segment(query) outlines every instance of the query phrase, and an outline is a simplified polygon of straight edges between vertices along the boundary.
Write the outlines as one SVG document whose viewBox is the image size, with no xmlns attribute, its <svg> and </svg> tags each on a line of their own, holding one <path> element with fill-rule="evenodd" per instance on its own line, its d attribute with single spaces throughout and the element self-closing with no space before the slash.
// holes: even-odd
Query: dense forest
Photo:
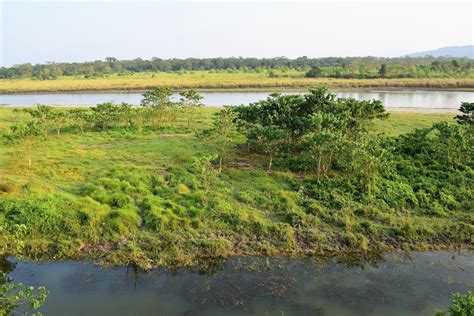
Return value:
<svg viewBox="0 0 474 316">
<path fill-rule="evenodd" d="M 283 57 L 258 59 L 237 57 L 225 58 L 208 58 L 166 59 L 154 58 L 147 60 L 139 58 L 131 60 L 119 60 L 113 57 L 107 57 L 103 60 L 79 63 L 59 63 L 51 62 L 44 64 L 24 64 L 0 68 L 0 79 L 34 78 L 44 80 L 51 80 L 63 76 L 83 76 L 87 78 L 105 76 L 109 74 L 124 74 L 143 72 L 187 72 L 191 71 L 262 72 L 267 72 L 270 77 L 285 76 L 285 73 L 291 70 L 296 70 L 305 73 L 307 77 L 362 78 L 413 78 L 436 77 L 461 77 L 472 76 L 474 65 L 473 60 L 468 58 L 443 58 L 425 57 L 413 58 L 345 57 L 309 58 L 305 56 L 294 59 L 290 59 Z"/>
</svg>

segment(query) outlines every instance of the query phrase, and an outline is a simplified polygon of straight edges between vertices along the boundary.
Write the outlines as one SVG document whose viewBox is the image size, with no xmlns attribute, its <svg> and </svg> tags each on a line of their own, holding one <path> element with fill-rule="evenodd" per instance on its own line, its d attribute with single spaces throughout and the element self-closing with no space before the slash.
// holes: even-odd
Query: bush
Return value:
<svg viewBox="0 0 474 316">
<path fill-rule="evenodd" d="M 2 200 L 0 202 L 0 213 L 4 213 L 6 226 L 8 228 L 12 228 L 16 225 L 25 225 L 30 233 L 36 233 L 49 234 L 56 233 L 62 230 L 62 216 L 54 203 L 53 204 L 54 198 L 36 198 L 32 197 L 27 199 L 18 199 L 18 198 Z"/>
<path fill-rule="evenodd" d="M 444 316 L 448 315 L 453 316 L 474 316 L 474 296 L 470 290 L 466 294 L 454 293 L 451 304 L 448 307 L 448 314 L 442 311 L 438 311 L 435 316 Z"/>
</svg>

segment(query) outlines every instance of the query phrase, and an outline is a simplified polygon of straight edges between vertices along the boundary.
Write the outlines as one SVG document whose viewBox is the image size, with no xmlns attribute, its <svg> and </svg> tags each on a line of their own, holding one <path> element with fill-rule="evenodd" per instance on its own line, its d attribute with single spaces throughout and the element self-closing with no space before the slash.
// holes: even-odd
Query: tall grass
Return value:
<svg viewBox="0 0 474 316">
<path fill-rule="evenodd" d="M 114 75 L 109 75 L 100 78 L 64 77 L 54 80 L 17 79 L 11 80 L 0 80 L 0 93 L 54 92 L 107 91 L 120 91 L 143 90 L 158 86 L 165 86 L 175 89 L 234 89 L 238 90 L 280 88 L 297 89 L 320 85 L 343 88 L 374 87 L 388 87 L 439 88 L 474 88 L 474 78 L 436 78 L 416 79 L 412 78 L 404 79 L 345 79 L 323 78 L 303 78 L 303 74 L 293 73 L 286 77 L 271 78 L 265 73 L 246 73 L 242 72 L 230 73 L 211 73 L 203 71 L 186 73 L 139 73 L 122 76 Z"/>
</svg>

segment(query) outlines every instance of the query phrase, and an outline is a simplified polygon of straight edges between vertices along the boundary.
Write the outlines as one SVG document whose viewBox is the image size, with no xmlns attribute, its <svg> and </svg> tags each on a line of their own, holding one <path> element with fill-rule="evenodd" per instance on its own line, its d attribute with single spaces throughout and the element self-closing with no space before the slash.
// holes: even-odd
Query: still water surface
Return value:
<svg viewBox="0 0 474 316">
<path fill-rule="evenodd" d="M 434 315 L 435 310 L 449 304 L 452 292 L 474 290 L 474 252 L 463 251 L 462 253 L 437 252 L 414 252 L 402 254 L 388 254 L 379 259 L 349 264 L 333 260 L 326 262 L 306 260 L 235 258 L 218 264 L 211 269 L 184 269 L 173 273 L 166 270 L 155 270 L 149 273 L 138 273 L 131 269 L 120 267 L 102 269 L 90 263 L 82 262 L 32 263 L 10 260 L 16 267 L 10 266 L 10 275 L 17 282 L 35 285 L 45 285 L 51 292 L 42 311 L 44 315 L 334 315 Z"/>
<path fill-rule="evenodd" d="M 334 90 L 339 97 L 352 97 L 358 99 L 377 99 L 382 101 L 386 107 L 429 108 L 443 108 L 458 109 L 461 102 L 474 102 L 474 91 L 453 91 L 419 90 L 408 89 L 400 90 Z M 15 106 L 29 106 L 37 104 L 60 105 L 93 105 L 104 102 L 112 101 L 117 103 L 126 102 L 132 104 L 140 104 L 141 93 L 57 93 L 55 94 L 20 94 L 0 95 L 0 104 Z M 266 98 L 271 92 L 207 92 L 203 93 L 205 105 L 211 106 L 234 105 L 246 104 Z M 301 92 L 284 92 L 287 93 L 303 93 Z"/>
</svg>

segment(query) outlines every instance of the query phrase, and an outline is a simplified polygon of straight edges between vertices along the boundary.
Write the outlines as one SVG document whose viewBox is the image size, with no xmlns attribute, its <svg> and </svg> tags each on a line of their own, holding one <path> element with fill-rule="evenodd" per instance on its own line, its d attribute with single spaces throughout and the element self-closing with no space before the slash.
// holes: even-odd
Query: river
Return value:
<svg viewBox="0 0 474 316">
<path fill-rule="evenodd" d="M 414 108 L 437 109 L 458 109 L 462 102 L 474 102 L 474 91 L 453 91 L 408 89 L 398 90 L 390 89 L 386 90 L 378 89 L 359 89 L 355 90 L 334 90 L 339 97 L 352 97 L 358 99 L 377 99 L 382 101 L 387 108 Z M 104 102 L 112 101 L 117 103 L 126 102 L 132 104 L 140 104 L 141 93 L 53 93 L 51 94 L 6 94 L 0 95 L 0 104 L 14 106 L 29 106 L 37 104 L 58 105 L 70 106 L 75 105 L 93 105 Z M 210 106 L 235 105 L 246 104 L 266 98 L 271 92 L 205 92 L 201 94 L 205 97 L 203 101 L 205 105 Z M 284 92 L 287 93 L 303 93 L 301 92 Z"/>
<path fill-rule="evenodd" d="M 249 258 L 234 258 L 203 269 L 183 269 L 173 272 L 161 269 L 154 270 L 148 273 L 140 273 L 131 268 L 121 267 L 102 268 L 87 262 L 32 263 L 10 259 L 7 265 L 9 274 L 15 281 L 34 286 L 45 285 L 51 292 L 45 305 L 39 310 L 45 315 L 289 315 L 418 315 L 434 315 L 436 309 L 445 307 L 451 301 L 451 293 L 458 291 L 463 292 L 474 289 L 474 252 L 427 252 L 389 253 L 380 258 L 364 261 L 312 260 Z"/>
</svg>

